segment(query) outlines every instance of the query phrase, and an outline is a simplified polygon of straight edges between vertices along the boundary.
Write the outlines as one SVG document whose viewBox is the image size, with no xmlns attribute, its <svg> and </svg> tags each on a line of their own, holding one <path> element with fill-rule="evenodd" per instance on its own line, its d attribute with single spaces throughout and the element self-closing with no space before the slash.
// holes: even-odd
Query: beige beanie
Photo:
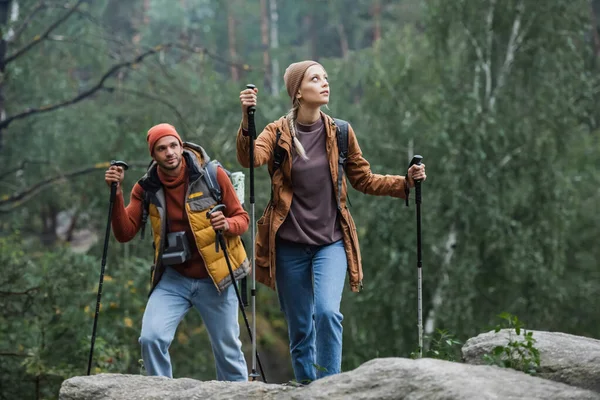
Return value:
<svg viewBox="0 0 600 400">
<path fill-rule="evenodd" d="M 298 91 L 305 73 L 308 68 L 314 65 L 320 65 L 318 62 L 309 60 L 299 62 L 290 64 L 285 71 L 284 76 L 284 80 L 288 94 L 293 102 Z"/>
</svg>

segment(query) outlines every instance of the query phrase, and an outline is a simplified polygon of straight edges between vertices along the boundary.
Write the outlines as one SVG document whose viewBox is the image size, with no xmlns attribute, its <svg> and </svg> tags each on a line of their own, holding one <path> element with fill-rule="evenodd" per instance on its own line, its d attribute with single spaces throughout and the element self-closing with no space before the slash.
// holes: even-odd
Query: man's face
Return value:
<svg viewBox="0 0 600 400">
<path fill-rule="evenodd" d="M 170 171 L 177 170 L 181 164 L 181 160 L 183 152 L 183 149 L 176 137 L 172 136 L 165 136 L 158 140 L 154 146 L 153 157 L 162 170 Z"/>
</svg>

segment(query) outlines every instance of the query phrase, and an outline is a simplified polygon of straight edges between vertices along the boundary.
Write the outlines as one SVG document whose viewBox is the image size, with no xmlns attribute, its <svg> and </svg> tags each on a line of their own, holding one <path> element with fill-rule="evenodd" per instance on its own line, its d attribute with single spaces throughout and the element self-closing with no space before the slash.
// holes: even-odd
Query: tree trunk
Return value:
<svg viewBox="0 0 600 400">
<path fill-rule="evenodd" d="M 306 37 L 308 37 L 309 43 L 308 42 L 310 58 L 316 61 L 318 57 L 317 56 L 317 50 L 316 43 L 317 41 L 316 30 L 314 26 L 314 15 L 312 10 L 308 15 L 305 16 L 303 21 L 304 29 L 305 34 L 306 32 Z"/>
<path fill-rule="evenodd" d="M 6 117 L 6 111 L 4 94 L 5 66 L 5 59 L 7 47 L 7 42 L 3 32 L 6 32 L 7 23 L 10 12 L 11 0 L 0 0 L 0 25 L 1 29 L 0 34 L 0 121 L 4 121 Z M 3 144 L 3 130 L 0 129 L 0 151 L 2 150 Z"/>
<path fill-rule="evenodd" d="M 278 21 L 277 0 L 269 0 L 270 8 L 270 38 L 271 60 L 271 94 L 277 98 L 279 94 L 279 86 L 278 82 L 280 82 L 279 71 L 279 62 L 277 56 L 277 52 L 279 47 L 278 38 Z"/>
<path fill-rule="evenodd" d="M 373 41 L 374 43 L 381 39 L 381 5 L 380 0 L 376 0 L 373 5 L 371 11 L 373 22 Z"/>
<path fill-rule="evenodd" d="M 347 59 L 349 51 L 349 48 L 347 36 L 345 32 L 343 20 L 339 17 L 336 27 L 340 40 L 340 45 L 342 57 L 343 59 Z"/>
<path fill-rule="evenodd" d="M 143 7 L 143 21 L 144 25 L 148 25 L 150 22 L 150 16 L 149 14 L 151 6 L 151 0 L 144 0 Z"/>
<path fill-rule="evenodd" d="M 592 30 L 593 35 L 594 55 L 597 57 L 600 53 L 600 35 L 598 29 L 598 20 L 597 16 L 600 9 L 600 1 L 596 0 L 592 0 L 590 10 Z"/>
<path fill-rule="evenodd" d="M 44 245 L 49 246 L 53 245 L 57 240 L 57 216 L 58 212 L 53 204 L 48 204 L 42 208 L 41 214 L 43 227 L 41 240 Z"/>
<path fill-rule="evenodd" d="M 432 305 L 424 324 L 424 336 L 431 337 L 433 334 L 437 325 L 438 312 L 442 309 L 446 295 L 447 287 L 450 281 L 448 271 L 449 271 L 457 240 L 457 233 L 454 224 L 451 228 L 444 246 L 445 253 L 441 269 L 437 281 L 437 286 L 432 299 Z"/>
<path fill-rule="evenodd" d="M 272 84 L 271 80 L 270 69 L 271 65 L 269 49 L 269 19 L 267 7 L 267 0 L 260 0 L 261 20 L 261 41 L 263 57 L 264 81 L 264 86 L 266 90 L 271 91 Z"/>
<path fill-rule="evenodd" d="M 235 7 L 234 1 L 229 1 L 227 4 L 228 35 L 229 50 L 229 54 L 231 63 L 230 70 L 232 80 L 235 82 L 239 81 L 239 73 L 237 68 L 234 64 L 237 60 L 236 46 L 235 23 L 235 19 L 233 15 L 233 10 Z"/>
</svg>

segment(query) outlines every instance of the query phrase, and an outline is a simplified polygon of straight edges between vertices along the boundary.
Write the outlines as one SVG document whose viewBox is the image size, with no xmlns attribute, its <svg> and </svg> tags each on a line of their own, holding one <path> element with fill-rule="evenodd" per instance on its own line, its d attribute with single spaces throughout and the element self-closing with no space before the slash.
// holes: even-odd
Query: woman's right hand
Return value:
<svg viewBox="0 0 600 400">
<path fill-rule="evenodd" d="M 105 173 L 105 181 L 109 187 L 110 187 L 113 182 L 117 182 L 117 194 L 121 193 L 121 183 L 124 178 L 124 170 L 122 167 L 113 165 Z"/>
<path fill-rule="evenodd" d="M 257 98 L 258 88 L 252 89 L 246 89 L 240 92 L 240 100 L 242 108 L 243 118 L 243 128 L 247 130 L 247 119 L 248 107 L 252 106 L 256 107 L 257 103 Z"/>
</svg>

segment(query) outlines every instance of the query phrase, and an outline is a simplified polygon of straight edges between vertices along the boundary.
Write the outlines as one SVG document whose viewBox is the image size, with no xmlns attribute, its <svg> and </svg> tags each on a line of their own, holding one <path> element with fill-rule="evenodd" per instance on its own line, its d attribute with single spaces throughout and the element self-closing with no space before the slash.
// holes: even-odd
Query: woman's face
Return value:
<svg viewBox="0 0 600 400">
<path fill-rule="evenodd" d="M 317 106 L 327 105 L 329 101 L 330 89 L 326 71 L 319 65 L 310 66 L 305 73 L 299 89 L 299 92 L 296 97 L 299 98 L 302 104 Z"/>
</svg>

